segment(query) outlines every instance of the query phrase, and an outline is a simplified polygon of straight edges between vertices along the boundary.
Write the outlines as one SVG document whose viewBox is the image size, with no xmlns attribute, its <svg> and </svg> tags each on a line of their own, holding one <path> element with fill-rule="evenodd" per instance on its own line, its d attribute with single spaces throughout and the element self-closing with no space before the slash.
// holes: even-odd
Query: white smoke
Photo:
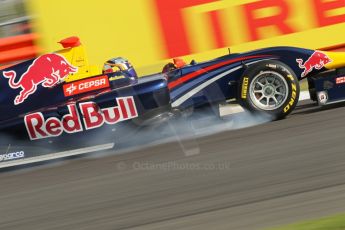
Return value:
<svg viewBox="0 0 345 230">
<path fill-rule="evenodd" d="M 200 150 L 198 142 L 198 138 L 206 136 L 210 136 L 218 133 L 230 131 L 258 125 L 271 121 L 269 117 L 259 115 L 255 115 L 245 111 L 240 113 L 229 115 L 221 118 L 209 111 L 199 111 L 195 110 L 192 116 L 182 116 L 171 119 L 157 126 L 141 128 L 138 127 L 136 131 L 133 127 L 120 131 L 123 133 L 129 133 L 130 139 L 124 143 L 114 139 L 116 149 L 100 153 L 89 155 L 88 158 L 96 158 L 111 155 L 124 154 L 139 150 L 151 146 L 159 145 L 171 142 L 178 142 L 181 149 L 187 157 L 199 154 Z M 103 134 L 98 134 L 97 137 L 101 139 Z"/>
<path fill-rule="evenodd" d="M 217 115 L 217 111 L 208 110 L 194 110 L 191 115 L 181 115 L 170 119 L 158 125 L 154 125 L 143 127 L 132 125 L 123 125 L 121 129 L 114 126 L 108 126 L 106 130 L 102 129 L 87 138 L 94 143 L 114 142 L 116 147 L 110 150 L 97 152 L 84 155 L 85 158 L 95 158 L 106 157 L 111 155 L 126 154 L 147 147 L 172 142 L 177 142 L 186 157 L 196 155 L 200 153 L 200 149 L 198 141 L 200 137 L 208 136 L 223 132 L 244 128 L 261 124 L 270 121 L 269 118 L 252 114 L 248 112 L 243 112 L 226 116 L 221 118 Z M 47 141 L 45 145 L 38 144 L 34 141 L 21 141 L 12 136 L 1 135 L 1 143 L 9 143 L 0 145 L 0 154 L 3 154 L 16 151 L 27 151 L 40 153 L 44 152 L 49 153 L 54 153 L 59 152 L 59 148 L 61 144 L 57 141 L 56 143 Z M 61 159 L 52 161 L 47 164 L 42 164 L 28 165 L 28 167 L 22 166 L 15 168 L 15 172 L 25 172 L 29 170 L 41 169 L 47 167 L 56 167 L 71 161 Z M 0 170 L 13 173 L 12 169 Z"/>
</svg>

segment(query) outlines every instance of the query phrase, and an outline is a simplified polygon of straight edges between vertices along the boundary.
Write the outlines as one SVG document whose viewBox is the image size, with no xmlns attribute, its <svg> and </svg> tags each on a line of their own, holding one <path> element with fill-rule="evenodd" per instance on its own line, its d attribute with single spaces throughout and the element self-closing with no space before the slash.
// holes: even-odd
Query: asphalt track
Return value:
<svg viewBox="0 0 345 230">
<path fill-rule="evenodd" d="M 319 109 L 305 105 L 296 109 L 295 113 L 284 120 L 235 131 L 230 131 L 181 142 L 175 142 L 147 148 L 121 155 L 115 155 L 99 158 L 80 158 L 52 166 L 30 169 L 5 171 L 0 174 L 0 229 L 144 229 L 237 229 L 259 229 L 332 214 L 345 211 L 345 130 L 344 121 L 345 109 L 344 105 L 323 109 Z"/>
</svg>

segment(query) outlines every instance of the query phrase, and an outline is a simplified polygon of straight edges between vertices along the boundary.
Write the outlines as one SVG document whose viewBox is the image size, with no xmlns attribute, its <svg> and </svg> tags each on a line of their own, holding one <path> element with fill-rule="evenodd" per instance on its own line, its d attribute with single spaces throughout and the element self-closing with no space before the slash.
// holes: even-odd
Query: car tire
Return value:
<svg viewBox="0 0 345 230">
<path fill-rule="evenodd" d="M 279 61 L 272 60 L 260 62 L 247 68 L 242 76 L 241 76 L 238 89 L 238 98 L 239 104 L 247 110 L 253 113 L 257 113 L 267 115 L 271 117 L 274 120 L 282 119 L 292 112 L 298 102 L 300 91 L 298 79 L 290 67 Z"/>
</svg>

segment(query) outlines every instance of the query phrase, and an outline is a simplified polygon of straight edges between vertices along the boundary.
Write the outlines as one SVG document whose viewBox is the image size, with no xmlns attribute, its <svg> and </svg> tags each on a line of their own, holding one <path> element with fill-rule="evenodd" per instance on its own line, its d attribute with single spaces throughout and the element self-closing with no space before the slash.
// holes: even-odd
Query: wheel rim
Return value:
<svg viewBox="0 0 345 230">
<path fill-rule="evenodd" d="M 263 110 L 274 110 L 280 107 L 284 104 L 287 99 L 289 91 L 288 84 L 285 78 L 280 74 L 276 72 L 270 71 L 264 71 L 255 76 L 251 83 L 249 91 L 250 97 L 255 106 Z"/>
</svg>

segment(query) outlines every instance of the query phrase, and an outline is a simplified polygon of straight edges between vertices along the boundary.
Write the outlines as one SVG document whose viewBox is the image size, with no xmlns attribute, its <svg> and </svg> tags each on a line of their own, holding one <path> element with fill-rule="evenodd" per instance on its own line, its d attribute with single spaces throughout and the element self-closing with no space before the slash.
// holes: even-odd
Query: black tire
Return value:
<svg viewBox="0 0 345 230">
<path fill-rule="evenodd" d="M 269 61 L 263 61 L 249 67 L 246 70 L 240 79 L 238 90 L 238 100 L 240 105 L 250 112 L 268 115 L 274 120 L 281 119 L 285 117 L 292 112 L 298 102 L 300 90 L 298 79 L 292 69 L 288 66 L 280 61 L 271 60 Z M 254 93 L 255 89 L 258 93 Z"/>
</svg>

